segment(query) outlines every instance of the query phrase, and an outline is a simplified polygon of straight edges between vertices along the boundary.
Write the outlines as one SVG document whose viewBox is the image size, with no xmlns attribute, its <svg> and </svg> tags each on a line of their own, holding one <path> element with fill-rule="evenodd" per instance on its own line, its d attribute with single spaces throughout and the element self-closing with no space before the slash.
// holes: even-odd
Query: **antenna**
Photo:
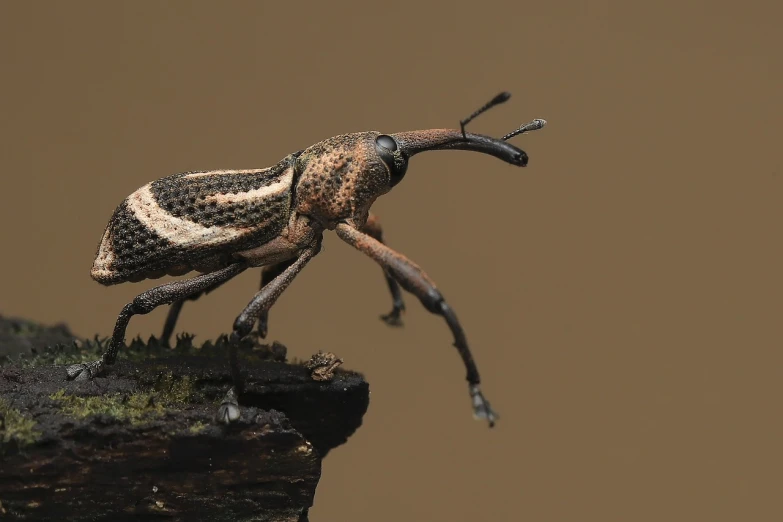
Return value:
<svg viewBox="0 0 783 522">
<path fill-rule="evenodd" d="M 506 141 L 511 138 L 529 131 L 539 130 L 543 128 L 546 124 L 546 120 L 542 119 L 536 119 L 532 121 L 523 125 L 514 131 L 506 135 L 501 138 L 502 141 Z"/>
<path fill-rule="evenodd" d="M 504 91 L 495 96 L 495 97 L 473 113 L 467 118 L 460 121 L 460 124 L 463 138 L 466 138 L 465 130 L 465 126 L 471 121 L 484 112 L 496 105 L 503 103 L 509 99 L 511 95 L 510 93 Z"/>
</svg>

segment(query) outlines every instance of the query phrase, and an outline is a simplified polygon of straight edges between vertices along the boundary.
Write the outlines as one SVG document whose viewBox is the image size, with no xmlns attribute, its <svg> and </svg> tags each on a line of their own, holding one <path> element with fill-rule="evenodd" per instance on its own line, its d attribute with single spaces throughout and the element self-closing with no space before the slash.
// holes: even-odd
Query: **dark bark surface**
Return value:
<svg viewBox="0 0 783 522">
<path fill-rule="evenodd" d="M 174 349 L 161 346 L 154 340 L 132 342 L 114 366 L 93 381 L 66 382 L 64 365 L 97 358 L 102 342 L 75 339 L 64 325 L 51 328 L 0 317 L 0 518 L 32 520 L 306 520 L 320 475 L 322 458 L 334 447 L 343 443 L 360 425 L 369 402 L 369 387 L 360 374 L 337 369 L 330 381 L 317 381 L 305 364 L 285 362 L 285 348 L 281 345 L 260 345 L 250 338 L 240 349 L 247 389 L 240 398 L 241 420 L 228 426 L 215 422 L 215 412 L 231 382 L 224 337 L 197 347 L 188 336 L 179 339 Z"/>
</svg>

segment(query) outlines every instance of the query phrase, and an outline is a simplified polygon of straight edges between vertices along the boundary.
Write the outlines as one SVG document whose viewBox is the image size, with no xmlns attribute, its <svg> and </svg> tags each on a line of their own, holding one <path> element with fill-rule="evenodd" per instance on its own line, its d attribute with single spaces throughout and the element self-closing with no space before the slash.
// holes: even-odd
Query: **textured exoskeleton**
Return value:
<svg viewBox="0 0 783 522">
<path fill-rule="evenodd" d="M 491 426 L 497 417 L 480 391 L 478 372 L 457 318 L 431 280 L 417 265 L 384 245 L 379 221 L 369 211 L 375 199 L 391 190 L 405 175 L 410 157 L 423 151 L 453 149 L 487 153 L 515 166 L 526 166 L 528 159 L 525 152 L 505 142 L 509 137 L 543 127 L 544 120 L 535 120 L 500 139 L 465 132 L 464 125 L 485 110 L 509 98 L 503 92 L 453 129 L 438 129 L 384 134 L 375 131 L 338 135 L 287 156 L 272 167 L 262 169 L 205 171 L 177 174 L 151 182 L 131 194 L 115 210 L 101 240 L 91 274 L 96 281 L 108 285 L 197 271 L 201 273 L 193 278 L 167 283 L 140 294 L 121 311 L 106 352 L 98 361 L 70 366 L 66 374 L 72 379 L 92 378 L 114 363 L 119 346 L 123 345 L 128 322 L 133 315 L 148 313 L 161 304 L 172 304 L 161 338 L 168 343 L 184 301 L 207 293 L 250 267 L 263 267 L 261 288 L 234 323 L 230 353 L 234 383 L 218 413 L 221 421 L 235 420 L 239 414 L 237 398 L 243 388 L 235 344 L 250 332 L 257 321 L 260 337 L 266 336 L 268 311 L 277 298 L 313 256 L 319 252 L 324 230 L 335 230 L 340 238 L 381 264 L 393 299 L 393 311 L 381 317 L 389 324 L 398 326 L 404 306 L 399 286 L 417 296 L 428 310 L 445 318 L 455 338 L 455 344 L 465 364 L 475 416 L 487 419 Z"/>
</svg>

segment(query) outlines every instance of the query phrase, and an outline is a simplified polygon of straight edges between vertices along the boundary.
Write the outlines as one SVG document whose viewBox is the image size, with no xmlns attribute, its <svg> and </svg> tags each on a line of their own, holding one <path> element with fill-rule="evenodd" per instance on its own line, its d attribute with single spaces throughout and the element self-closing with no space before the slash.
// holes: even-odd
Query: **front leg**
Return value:
<svg viewBox="0 0 783 522">
<path fill-rule="evenodd" d="M 378 262 L 405 290 L 417 296 L 428 311 L 442 316 L 447 323 L 454 337 L 454 343 L 465 365 L 475 418 L 486 418 L 491 428 L 498 417 L 480 391 L 480 377 L 462 329 L 454 312 L 446 302 L 432 280 L 414 263 L 375 239 L 342 222 L 336 228 L 336 232 L 341 239 Z"/>
<path fill-rule="evenodd" d="M 384 274 L 393 302 L 393 306 L 392 311 L 379 317 L 390 326 L 402 326 L 401 314 L 405 311 L 405 307 L 397 281 L 392 277 L 388 269 L 383 267 Z M 382 227 L 376 215 L 371 213 L 361 230 L 381 243 L 384 243 Z"/>
</svg>

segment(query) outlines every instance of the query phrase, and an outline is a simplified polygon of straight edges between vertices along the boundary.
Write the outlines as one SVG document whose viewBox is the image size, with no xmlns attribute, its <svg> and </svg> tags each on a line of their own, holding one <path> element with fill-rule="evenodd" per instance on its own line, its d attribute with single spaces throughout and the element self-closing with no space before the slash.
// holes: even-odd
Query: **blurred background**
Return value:
<svg viewBox="0 0 783 522">
<path fill-rule="evenodd" d="M 373 394 L 363 427 L 326 459 L 311 520 L 461 520 L 614 521 L 780 520 L 783 458 L 781 290 L 781 100 L 780 13 L 772 2 L 664 1 L 651 3 L 591 2 L 393 3 L 151 2 L 4 2 L 0 30 L 2 61 L 0 139 L 2 171 L 0 313 L 68 325 L 81 336 L 109 335 L 121 307 L 153 282 L 102 287 L 88 277 L 95 251 L 109 216 L 126 195 L 152 179 L 187 170 L 264 167 L 301 148 L 335 134 L 365 130 L 396 131 L 452 126 L 501 90 L 512 91 L 513 99 L 470 124 L 471 131 L 499 136 L 536 117 L 549 120 L 547 129 L 513 139 L 531 158 L 523 171 L 489 157 L 465 152 L 437 152 L 415 157 L 403 182 L 375 204 L 390 245 L 419 263 L 436 282 L 462 321 L 484 381 L 484 391 L 502 417 L 494 431 L 473 420 L 462 367 L 445 324 L 409 295 L 405 329 L 390 329 L 377 318 L 391 306 L 379 267 L 328 233 L 322 254 L 308 266 L 270 312 L 270 339 L 285 343 L 291 356 L 305 358 L 320 349 L 334 351 L 369 380 Z M 206 299 L 185 305 L 180 326 L 204 340 L 230 330 L 233 320 L 257 289 L 258 271 L 242 275 Z M 166 309 L 131 320 L 128 336 L 160 334 Z"/>
</svg>

